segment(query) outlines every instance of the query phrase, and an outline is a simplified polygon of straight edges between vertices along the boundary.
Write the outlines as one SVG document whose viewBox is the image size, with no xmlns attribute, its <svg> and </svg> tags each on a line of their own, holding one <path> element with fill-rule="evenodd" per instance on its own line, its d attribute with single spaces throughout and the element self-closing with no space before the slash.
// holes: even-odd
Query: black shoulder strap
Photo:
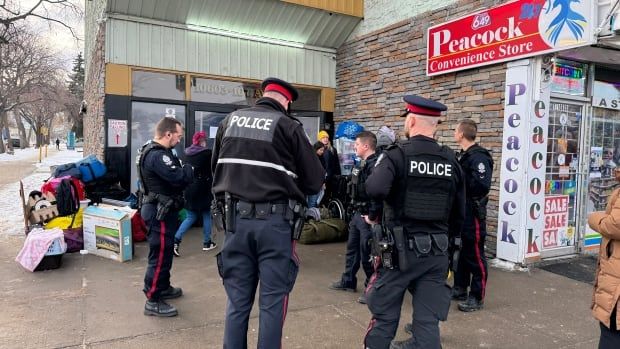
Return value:
<svg viewBox="0 0 620 349">
<path fill-rule="evenodd" d="M 140 157 L 137 166 L 137 172 L 140 183 L 139 190 L 145 195 L 147 195 L 149 191 L 146 185 L 142 171 L 142 166 L 145 160 L 147 154 L 152 150 L 156 148 L 162 148 L 157 142 L 151 141 L 144 144 L 140 150 Z"/>
</svg>

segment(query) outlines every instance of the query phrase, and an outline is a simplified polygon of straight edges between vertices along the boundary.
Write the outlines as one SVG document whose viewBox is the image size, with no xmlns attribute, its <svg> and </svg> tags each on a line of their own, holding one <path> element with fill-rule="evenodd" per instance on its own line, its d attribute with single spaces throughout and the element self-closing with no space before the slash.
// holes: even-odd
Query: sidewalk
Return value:
<svg viewBox="0 0 620 349">
<path fill-rule="evenodd" d="M 0 348 L 222 348 L 226 296 L 218 274 L 213 251 L 201 251 L 201 232 L 195 227 L 184 239 L 180 258 L 175 258 L 172 275 L 173 284 L 184 288 L 184 297 L 170 302 L 179 308 L 179 316 L 174 318 L 156 318 L 143 316 L 144 297 L 141 291 L 148 250 L 146 243 L 137 243 L 135 260 L 124 264 L 92 255 L 66 254 L 61 269 L 32 273 L 25 271 L 14 261 L 23 241 L 22 236 L 0 236 L 0 280 L 4 280 L 0 290 Z M 447 322 L 441 324 L 443 349 L 480 348 L 532 348 L 557 349 L 561 348 L 588 349 L 597 347 L 599 332 L 597 323 L 591 318 L 589 310 L 592 286 L 537 269 L 526 272 L 510 272 L 491 268 L 485 310 L 468 314 L 459 312 L 453 303 Z M 327 285 L 339 277 L 343 267 L 345 243 L 310 246 L 299 245 L 302 267 L 290 300 L 283 341 L 283 348 L 360 348 L 370 317 L 367 307 L 356 302 L 359 294 L 327 290 Z M 406 339 L 402 326 L 411 319 L 411 297 L 406 295 L 397 338 Z M 250 348 L 256 348 L 258 316 L 256 305 L 251 316 L 248 338 Z"/>
</svg>

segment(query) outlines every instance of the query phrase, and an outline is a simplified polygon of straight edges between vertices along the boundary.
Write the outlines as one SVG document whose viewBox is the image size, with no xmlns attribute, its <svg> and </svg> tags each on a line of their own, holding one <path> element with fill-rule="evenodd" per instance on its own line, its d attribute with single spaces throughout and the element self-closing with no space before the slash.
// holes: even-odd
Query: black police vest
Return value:
<svg viewBox="0 0 620 349">
<path fill-rule="evenodd" d="M 138 174 L 141 184 L 141 189 L 144 195 L 148 195 L 150 193 L 161 194 L 173 197 L 181 194 L 181 190 L 173 187 L 166 181 L 158 176 L 154 171 L 144 166 L 144 162 L 148 154 L 153 151 L 158 150 L 166 153 L 175 166 L 181 167 L 181 164 L 178 158 L 168 149 L 156 142 L 151 141 L 143 146 L 140 151 L 140 157 L 138 163 Z"/>
<path fill-rule="evenodd" d="M 401 215 L 402 220 L 446 222 L 448 220 L 456 191 L 455 176 L 458 169 L 453 167 L 457 164 L 450 149 L 444 146 L 434 153 L 417 151 L 412 145 L 403 149 L 405 160 L 405 170 L 406 176 Z"/>
<path fill-rule="evenodd" d="M 377 157 L 374 153 L 365 160 L 363 160 L 361 166 L 355 167 L 352 171 L 351 184 L 350 188 L 349 193 L 354 203 L 366 203 L 371 200 L 365 189 L 365 183 L 370 174 L 371 170 L 375 165 Z"/>
</svg>

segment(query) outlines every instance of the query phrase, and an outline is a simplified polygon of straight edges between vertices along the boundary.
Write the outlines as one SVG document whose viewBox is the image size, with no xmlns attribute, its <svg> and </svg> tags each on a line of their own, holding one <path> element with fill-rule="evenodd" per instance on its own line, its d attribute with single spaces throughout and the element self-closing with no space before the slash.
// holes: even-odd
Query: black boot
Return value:
<svg viewBox="0 0 620 349">
<path fill-rule="evenodd" d="M 460 303 L 458 304 L 458 308 L 460 311 L 467 312 L 472 312 L 480 310 L 483 308 L 483 301 L 477 299 L 473 296 L 469 296 L 466 302 Z"/>
<path fill-rule="evenodd" d="M 363 294 L 357 299 L 358 303 L 363 304 L 367 304 L 367 301 L 366 296 L 367 295 Z"/>
<path fill-rule="evenodd" d="M 169 288 L 165 290 L 160 293 L 160 297 L 162 300 L 171 299 L 177 298 L 182 296 L 183 294 L 182 289 L 177 287 L 169 286 Z"/>
<path fill-rule="evenodd" d="M 406 340 L 402 341 L 392 341 L 390 345 L 389 349 L 407 349 L 414 348 L 414 339 L 411 337 Z"/>
<path fill-rule="evenodd" d="M 356 292 L 356 286 L 349 285 L 345 284 L 342 280 L 330 284 L 329 289 L 336 290 L 354 292 Z"/>
<path fill-rule="evenodd" d="M 147 300 L 145 306 L 144 311 L 144 315 L 163 317 L 170 317 L 178 315 L 177 309 L 173 306 L 167 303 L 162 300 L 158 301 L 153 301 Z"/>
<path fill-rule="evenodd" d="M 451 299 L 453 300 L 462 301 L 466 301 L 467 299 L 467 290 L 457 287 L 453 287 L 451 291 Z"/>
</svg>

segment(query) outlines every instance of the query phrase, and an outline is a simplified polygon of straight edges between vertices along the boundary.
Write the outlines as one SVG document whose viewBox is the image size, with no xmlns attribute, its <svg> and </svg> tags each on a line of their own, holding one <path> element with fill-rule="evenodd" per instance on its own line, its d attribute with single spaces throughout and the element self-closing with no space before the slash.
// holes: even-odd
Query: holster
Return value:
<svg viewBox="0 0 620 349">
<path fill-rule="evenodd" d="M 409 268 L 409 264 L 408 262 L 406 248 L 407 250 L 407 243 L 403 227 L 401 226 L 397 226 L 392 229 L 393 235 L 398 257 L 398 266 L 401 271 L 407 271 Z"/>
<path fill-rule="evenodd" d="M 222 231 L 225 229 L 224 218 L 223 202 L 214 199 L 211 204 L 212 227 L 213 227 L 218 231 Z"/>
<path fill-rule="evenodd" d="M 289 210 L 287 210 L 287 217 L 291 226 L 292 230 L 292 240 L 298 240 L 300 239 L 304 224 L 305 223 L 306 209 L 301 203 L 294 200 L 289 200 Z"/>
<path fill-rule="evenodd" d="M 164 220 L 165 217 L 175 205 L 175 200 L 171 197 L 164 195 L 158 194 L 156 195 L 157 199 L 157 208 L 156 219 L 162 221 L 160 220 Z"/>
<path fill-rule="evenodd" d="M 235 201 L 229 193 L 225 193 L 224 208 L 224 224 L 226 232 L 235 233 L 235 224 L 236 212 Z"/>
</svg>

